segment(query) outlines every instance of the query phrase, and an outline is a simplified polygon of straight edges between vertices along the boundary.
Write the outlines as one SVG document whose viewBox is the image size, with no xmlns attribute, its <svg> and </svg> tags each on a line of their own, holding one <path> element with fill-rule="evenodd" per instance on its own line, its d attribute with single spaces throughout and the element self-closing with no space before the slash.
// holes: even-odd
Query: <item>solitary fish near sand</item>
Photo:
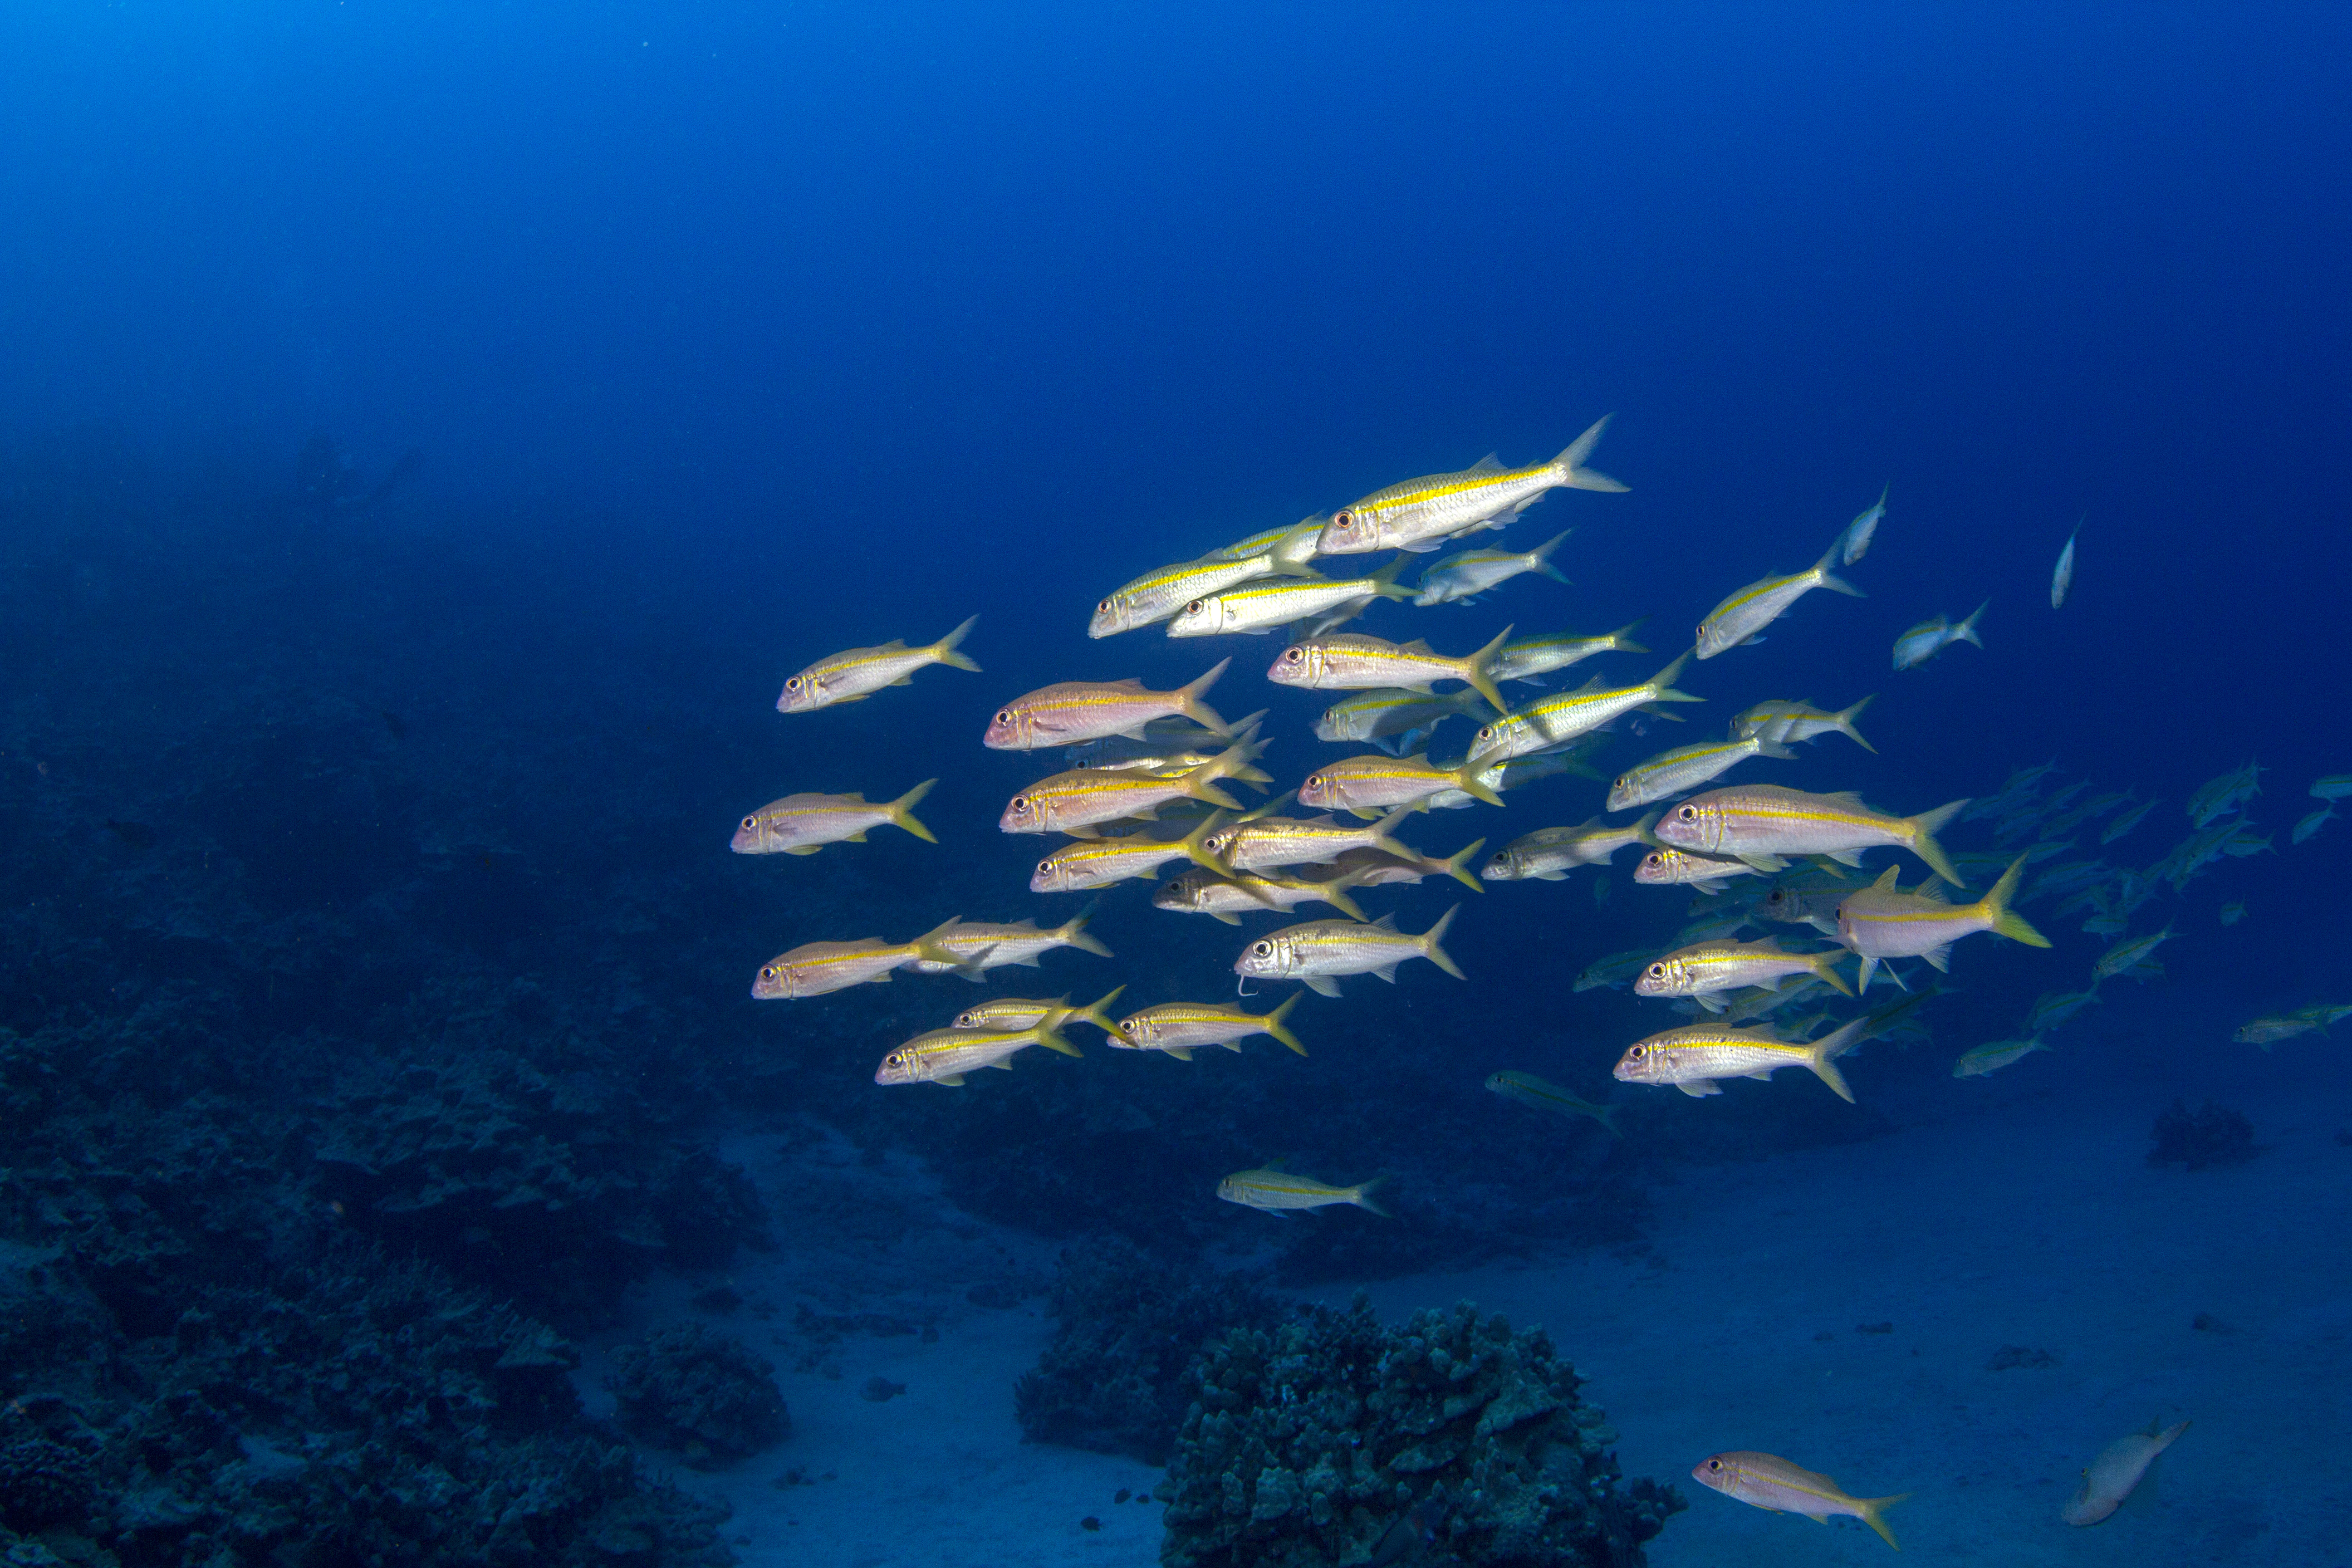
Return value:
<svg viewBox="0 0 2352 1568">
<path fill-rule="evenodd" d="M 1767 1510 L 1801 1513 L 1824 1523 L 1833 1515 L 1858 1517 L 1899 1552 L 1899 1544 L 1883 1518 L 1884 1510 L 1910 1495 L 1906 1493 L 1870 1499 L 1853 1498 L 1827 1476 L 1802 1468 L 1785 1459 L 1759 1452 L 1739 1451 L 1716 1454 L 1693 1468 L 1693 1478 L 1714 1490 Z"/>
<path fill-rule="evenodd" d="M 2074 1499 L 2063 1509 L 2061 1518 L 2069 1525 L 2086 1526 L 2102 1521 L 2114 1513 L 2142 1481 L 2156 1460 L 2190 1425 L 2186 1419 L 2166 1429 L 2158 1418 L 2146 1432 L 2121 1438 L 2104 1448 L 2083 1473 L 2084 1480 Z"/>
</svg>

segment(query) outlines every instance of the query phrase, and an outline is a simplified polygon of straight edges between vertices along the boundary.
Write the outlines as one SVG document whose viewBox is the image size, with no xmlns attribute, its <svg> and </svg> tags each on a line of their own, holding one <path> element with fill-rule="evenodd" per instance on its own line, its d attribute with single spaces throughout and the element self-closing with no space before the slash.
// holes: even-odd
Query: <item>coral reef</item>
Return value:
<svg viewBox="0 0 2352 1568">
<path fill-rule="evenodd" d="M 2192 1114 L 2182 1100 L 2177 1100 L 2158 1116 L 2151 1132 L 2152 1146 L 2147 1161 L 2153 1166 L 2181 1163 L 2189 1171 L 2249 1161 L 2257 1153 L 2252 1122 L 2241 1112 L 2208 1102 Z"/>
<path fill-rule="evenodd" d="M 1034 1369 L 1016 1381 L 1015 1411 L 1026 1440 L 1131 1455 L 1155 1465 L 1165 1463 L 1190 1398 L 1184 1370 L 1206 1340 L 1236 1328 L 1270 1328 L 1287 1315 L 1287 1305 L 1253 1282 L 1234 1276 L 1155 1261 L 1122 1239 L 1097 1237 L 1065 1250 L 1048 1300 L 1060 1326 Z"/>
<path fill-rule="evenodd" d="M 642 1344 L 624 1347 L 614 1355 L 614 1369 L 604 1381 L 619 1401 L 619 1424 L 644 1441 L 678 1452 L 685 1464 L 701 1470 L 719 1468 L 780 1441 L 790 1429 L 788 1410 L 774 1380 L 772 1364 L 751 1352 L 740 1342 L 692 1322 L 652 1332 Z"/>
<path fill-rule="evenodd" d="M 1515 1334 L 1506 1321 L 1463 1302 L 1450 1311 L 1423 1310 L 1400 1331 L 1382 1328 L 1360 1292 L 1346 1312 L 1315 1307 L 1277 1329 L 1235 1331 L 1211 1343 L 1193 1366 L 1199 1398 L 1183 1421 L 1176 1453 L 1155 1495 L 1169 1504 L 1161 1562 L 1169 1568 L 1326 1568 L 1366 1562 L 1392 1530 L 1420 1530 L 1419 1564 L 1491 1568 L 1630 1568 L 1644 1560 L 1640 1549 L 1685 1502 L 1675 1489 L 1645 1479 L 1622 1482 L 1602 1412 L 1578 1398 L 1579 1379 L 1539 1330 Z"/>
</svg>

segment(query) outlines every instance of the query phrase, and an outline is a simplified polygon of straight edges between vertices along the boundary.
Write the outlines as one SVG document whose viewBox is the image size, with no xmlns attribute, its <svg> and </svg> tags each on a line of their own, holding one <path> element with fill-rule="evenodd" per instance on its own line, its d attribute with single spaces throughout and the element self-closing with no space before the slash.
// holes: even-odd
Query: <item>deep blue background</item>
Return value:
<svg viewBox="0 0 2352 1568">
<path fill-rule="evenodd" d="M 740 809 L 790 787 L 895 788 L 946 770 L 932 816 L 1012 914 L 1030 850 L 985 828 L 1021 770 L 972 746 L 990 703 L 1049 679 L 1189 676 L 1202 647 L 1080 637 L 1087 605 L 1134 572 L 1492 448 L 1528 462 L 1615 410 L 1597 461 L 1633 493 L 1549 500 L 1512 538 L 1579 528 L 1560 560 L 1577 586 L 1517 584 L 1499 606 L 1375 618 L 1471 647 L 1504 619 L 1597 631 L 1644 615 L 1662 651 L 1728 589 L 1805 563 L 1888 481 L 1894 512 L 1857 577 L 1869 600 L 1811 599 L 1767 644 L 1694 673 L 1710 726 L 1757 697 L 1883 698 L 1867 722 L 1881 759 L 1819 748 L 1799 781 L 1919 810 L 2038 759 L 2179 795 L 2252 753 L 2276 769 L 2260 815 L 2283 834 L 2312 773 L 2346 769 L 2339 681 L 2352 102 L 2342 90 L 2352 19 L 2333 7 L 1651 7 L 1047 8 L 279 5 L 184 10 L 15 5 L 0 26 L 0 433 L 12 443 L 95 422 L 176 463 L 239 454 L 266 468 L 324 427 L 373 469 L 412 443 L 426 451 L 414 573 L 373 591 L 442 639 L 386 637 L 371 668 L 389 703 L 419 710 L 469 681 L 501 692 L 582 754 L 518 813 L 609 789 L 646 714 L 731 739 L 671 763 L 699 784 L 677 817 L 709 832 L 630 853 L 705 853 Z M 935 671 L 908 693 L 783 728 L 766 710 L 782 674 L 835 646 L 938 634 L 977 608 L 984 679 Z M 2315 931 L 2247 999 L 2298 1003 L 2341 967 L 2340 827 L 2293 875 L 2264 860 L 2269 931 Z M 1903 626 L 1990 598 L 1988 646 L 1891 679 L 1885 649 Z M 2046 574 L 2067 529 L 2087 513 L 2074 602 L 2051 615 Z M 274 609 L 292 641 L 343 623 L 324 601 L 290 592 Z M 783 915 L 738 940 L 747 966 L 801 932 Z M 1295 700 L 1276 771 L 1289 783 L 1312 752 Z M 2183 826 L 2168 804 L 2132 843 L 2150 860 Z M 1251 641 L 1219 703 L 1257 707 Z M 857 759 L 824 782 L 782 774 L 810 754 Z M 1504 962 L 1508 934 L 1465 924 L 1464 946 Z M 557 684 L 578 703 L 559 717 L 519 695 Z M 895 845 L 866 868 L 937 866 Z"/>
</svg>

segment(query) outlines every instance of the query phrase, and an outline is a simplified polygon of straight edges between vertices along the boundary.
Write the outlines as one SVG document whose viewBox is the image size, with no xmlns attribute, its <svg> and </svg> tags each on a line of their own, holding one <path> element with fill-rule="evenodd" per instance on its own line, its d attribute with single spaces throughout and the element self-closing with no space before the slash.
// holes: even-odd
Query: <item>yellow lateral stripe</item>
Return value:
<svg viewBox="0 0 2352 1568">
<path fill-rule="evenodd" d="M 1418 489 L 1384 491 L 1356 504 L 1360 508 L 1381 510 L 1498 489 L 1523 483 L 1550 469 L 1549 463 L 1499 473 L 1485 472 L 1471 479 L 1447 476 L 1440 482 L 1422 484 Z"/>
</svg>

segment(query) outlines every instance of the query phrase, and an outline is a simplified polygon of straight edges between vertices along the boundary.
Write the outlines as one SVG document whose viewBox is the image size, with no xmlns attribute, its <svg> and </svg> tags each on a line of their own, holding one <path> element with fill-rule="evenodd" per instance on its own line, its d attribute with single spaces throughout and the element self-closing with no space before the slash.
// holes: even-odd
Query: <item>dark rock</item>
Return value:
<svg viewBox="0 0 2352 1568">
<path fill-rule="evenodd" d="M 906 1384 L 890 1381 L 877 1375 L 868 1379 L 860 1390 L 860 1397 L 867 1402 L 883 1403 L 906 1393 Z"/>
<path fill-rule="evenodd" d="M 2240 1111 L 2217 1106 L 2210 1100 L 2192 1115 L 2182 1100 L 2177 1100 L 2158 1117 L 2151 1133 L 2152 1146 L 2147 1163 L 2159 1166 L 2178 1162 L 2192 1172 L 2213 1165 L 2245 1163 L 2256 1154 L 2252 1122 Z"/>
<path fill-rule="evenodd" d="M 2040 1368 L 2059 1364 L 2061 1359 L 2057 1354 L 2042 1349 L 2005 1343 L 1996 1350 L 1987 1363 L 1986 1370 L 1992 1372 L 2022 1368 Z"/>
<path fill-rule="evenodd" d="M 2221 1334 L 2231 1334 L 2238 1331 L 2235 1326 L 2207 1312 L 2200 1312 L 2193 1318 L 2191 1325 L 2193 1331 Z"/>
<path fill-rule="evenodd" d="M 1099 1519 L 1094 1516 L 1086 1516 L 1080 1520 L 1080 1527 L 1084 1530 L 1089 1531 L 1098 1531 L 1102 1526 Z"/>
<path fill-rule="evenodd" d="M 736 1341 L 694 1322 L 656 1331 L 641 1344 L 619 1349 L 604 1382 L 619 1401 L 618 1420 L 624 1429 L 657 1447 L 677 1451 L 690 1468 L 713 1469 L 774 1444 L 789 1432 L 788 1410 L 773 1379 L 773 1367 Z"/>
</svg>

